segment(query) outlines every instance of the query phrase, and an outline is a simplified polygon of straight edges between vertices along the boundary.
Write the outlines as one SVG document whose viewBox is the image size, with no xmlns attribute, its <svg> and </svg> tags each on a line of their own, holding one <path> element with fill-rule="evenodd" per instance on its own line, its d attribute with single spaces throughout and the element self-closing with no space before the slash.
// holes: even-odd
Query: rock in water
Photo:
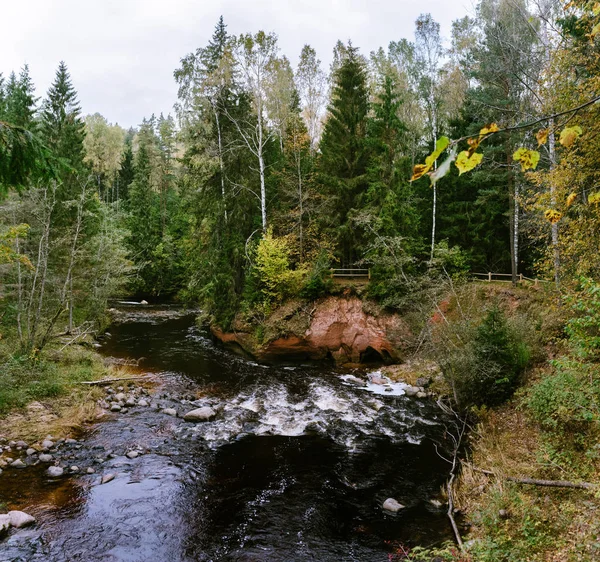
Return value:
<svg viewBox="0 0 600 562">
<path fill-rule="evenodd" d="M 14 468 L 26 468 L 27 465 L 20 459 L 16 459 L 18 460 L 13 461 L 10 466 Z"/>
<path fill-rule="evenodd" d="M 48 439 L 44 439 L 46 440 L 42 441 L 41 446 L 43 450 L 52 449 L 50 448 L 54 447 L 54 442 Z"/>
<path fill-rule="evenodd" d="M 126 453 L 127 458 L 132 459 L 134 459 L 138 457 L 139 455 L 140 454 L 136 451 L 130 451 Z"/>
<path fill-rule="evenodd" d="M 40 462 L 45 463 L 49 463 L 53 461 L 53 456 L 50 454 L 40 454 L 38 458 L 39 458 Z"/>
<path fill-rule="evenodd" d="M 8 533 L 10 526 L 10 519 L 8 515 L 4 514 L 0 516 L 0 538 L 4 536 L 4 535 Z"/>
<path fill-rule="evenodd" d="M 109 473 L 104 475 L 103 475 L 101 479 L 101 484 L 105 484 L 113 480 L 114 480 L 116 475 L 113 473 Z"/>
<path fill-rule="evenodd" d="M 62 476 L 64 472 L 63 468 L 56 466 L 52 466 L 47 469 L 46 474 L 51 477 L 53 478 L 60 477 Z"/>
<path fill-rule="evenodd" d="M 8 512 L 8 516 L 11 526 L 17 528 L 21 528 L 32 524 L 36 521 L 34 517 L 22 511 L 13 510 Z"/>
<path fill-rule="evenodd" d="M 405 395 L 409 397 L 415 397 L 420 391 L 421 390 L 417 387 L 413 386 L 408 386 L 404 388 Z"/>
<path fill-rule="evenodd" d="M 184 415 L 184 420 L 190 422 L 196 422 L 207 421 L 216 415 L 216 412 L 210 407 L 206 406 L 204 407 L 198 408 L 189 412 Z"/>
<path fill-rule="evenodd" d="M 396 500 L 393 498 L 387 498 L 383 504 L 383 509 L 390 512 L 395 513 L 399 511 L 405 507 Z"/>
<path fill-rule="evenodd" d="M 167 415 L 175 417 L 177 416 L 177 412 L 175 409 L 171 408 L 167 408 L 162 410 L 162 413 Z"/>
</svg>

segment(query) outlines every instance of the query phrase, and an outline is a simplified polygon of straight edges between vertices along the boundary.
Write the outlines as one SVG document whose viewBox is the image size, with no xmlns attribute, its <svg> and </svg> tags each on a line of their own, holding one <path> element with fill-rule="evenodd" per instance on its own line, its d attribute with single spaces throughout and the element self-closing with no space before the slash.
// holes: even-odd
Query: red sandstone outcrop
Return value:
<svg viewBox="0 0 600 562">
<path fill-rule="evenodd" d="M 226 333 L 217 328 L 212 329 L 213 335 L 230 349 L 244 352 L 262 362 L 274 362 L 290 359 L 322 360 L 331 358 L 338 363 L 356 363 L 380 360 L 387 362 L 395 362 L 399 360 L 410 339 L 410 330 L 400 316 L 393 314 L 380 314 L 375 316 L 365 311 L 363 303 L 358 297 L 329 297 L 316 303 L 309 320 L 308 328 L 302 333 L 295 333 L 291 330 L 284 336 L 272 339 L 258 346 L 251 334 L 244 331 L 230 332 Z"/>
</svg>

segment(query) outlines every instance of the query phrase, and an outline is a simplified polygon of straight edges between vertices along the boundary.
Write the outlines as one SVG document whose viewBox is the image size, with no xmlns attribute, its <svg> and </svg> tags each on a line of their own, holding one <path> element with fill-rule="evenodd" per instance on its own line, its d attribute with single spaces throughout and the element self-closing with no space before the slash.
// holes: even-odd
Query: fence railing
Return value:
<svg viewBox="0 0 600 562">
<path fill-rule="evenodd" d="M 487 273 L 472 273 L 470 274 L 478 279 L 476 280 L 482 281 L 493 282 L 491 281 L 499 282 L 503 282 L 512 283 L 512 274 L 496 273 L 489 272 Z M 551 281 L 535 278 L 526 277 L 522 274 L 517 274 L 517 282 L 521 283 L 525 281 L 534 283 L 535 287 L 540 283 L 550 283 Z M 503 278 L 498 280 L 498 277 Z"/>
<path fill-rule="evenodd" d="M 330 269 L 330 278 L 359 278 L 366 279 L 370 280 L 371 276 L 370 269 Z"/>
</svg>

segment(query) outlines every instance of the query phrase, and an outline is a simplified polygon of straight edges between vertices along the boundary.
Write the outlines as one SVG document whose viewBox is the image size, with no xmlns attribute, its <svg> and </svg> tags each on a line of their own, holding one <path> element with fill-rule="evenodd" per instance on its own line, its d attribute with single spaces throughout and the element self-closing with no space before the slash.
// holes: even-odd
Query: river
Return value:
<svg viewBox="0 0 600 562">
<path fill-rule="evenodd" d="M 394 553 L 413 545 L 430 546 L 452 539 L 444 508 L 437 503 L 449 467 L 436 451 L 444 452 L 444 416 L 434 403 L 347 383 L 345 372 L 331 366 L 297 365 L 263 366 L 233 355 L 214 346 L 207 334 L 194 325 L 194 316 L 163 307 L 148 307 L 140 312 L 131 307 L 124 320 L 112 326 L 99 351 L 108 357 L 139 360 L 142 370 L 155 373 L 160 383 L 147 408 L 135 407 L 126 413 L 110 413 L 105 420 L 87 428 L 69 455 L 81 465 L 93 458 L 97 472 L 50 481 L 39 467 L 7 471 L 0 477 L 0 504 L 34 513 L 39 521 L 37 527 L 17 532 L 0 544 L 0 561 L 168 562 L 215 561 L 347 561 L 382 562 L 402 558 Z M 195 424 L 162 413 L 163 408 L 174 408 L 181 414 L 200 405 L 210 405 L 218 412 L 214 420 Z M 395 515 L 382 510 L 382 502 L 391 496 L 407 507 Z M 117 477 L 102 486 L 98 479 L 109 471 Z M 129 460 L 124 454 L 134 449 L 141 455 Z M 367 370 L 353 373 L 365 377 Z"/>
</svg>

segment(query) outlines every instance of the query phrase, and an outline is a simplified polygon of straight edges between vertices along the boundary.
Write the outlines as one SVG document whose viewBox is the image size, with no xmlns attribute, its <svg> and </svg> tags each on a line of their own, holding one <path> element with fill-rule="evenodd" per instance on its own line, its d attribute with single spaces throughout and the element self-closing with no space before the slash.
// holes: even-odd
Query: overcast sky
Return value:
<svg viewBox="0 0 600 562">
<path fill-rule="evenodd" d="M 325 68 L 329 66 L 333 46 L 338 39 L 351 40 L 364 54 L 403 37 L 413 40 L 414 22 L 419 14 L 429 12 L 440 23 L 443 37 L 449 39 L 452 21 L 472 12 L 472 0 L 108 0 L 18 0 L 2 2 L 0 21 L 0 71 L 6 76 L 27 62 L 39 96 L 44 96 L 52 80 L 59 61 L 64 60 L 68 65 L 84 114 L 99 112 L 109 120 L 126 127 L 138 125 L 145 115 L 171 112 L 178 88 L 172 78 L 182 56 L 207 43 L 221 13 L 231 34 L 262 30 L 278 33 L 280 50 L 295 65 L 302 47 L 306 42 L 314 47 Z"/>
</svg>

